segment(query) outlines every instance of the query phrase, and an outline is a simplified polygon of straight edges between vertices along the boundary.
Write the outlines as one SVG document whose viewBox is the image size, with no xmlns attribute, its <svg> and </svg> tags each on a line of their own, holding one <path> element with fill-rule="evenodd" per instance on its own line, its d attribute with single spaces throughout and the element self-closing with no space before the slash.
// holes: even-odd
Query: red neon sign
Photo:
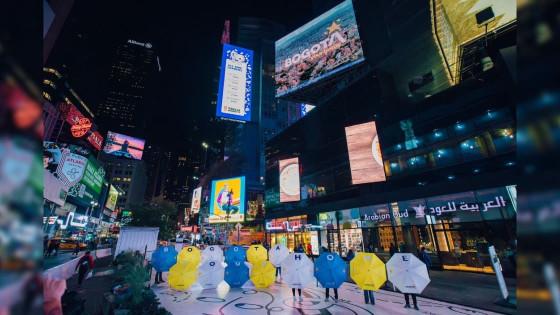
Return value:
<svg viewBox="0 0 560 315">
<path fill-rule="evenodd" d="M 86 117 L 82 117 L 78 119 L 78 120 L 75 124 L 71 126 L 71 132 L 73 137 L 79 138 L 84 136 L 91 129 L 92 125 L 91 121 Z"/>
</svg>

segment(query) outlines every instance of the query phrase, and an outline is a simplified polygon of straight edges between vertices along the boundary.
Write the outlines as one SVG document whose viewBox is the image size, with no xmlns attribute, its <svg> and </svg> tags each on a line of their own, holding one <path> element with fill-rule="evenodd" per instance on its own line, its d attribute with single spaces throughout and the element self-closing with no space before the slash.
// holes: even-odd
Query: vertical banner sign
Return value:
<svg viewBox="0 0 560 315">
<path fill-rule="evenodd" d="M 346 136 L 349 158 L 349 162 L 351 170 L 352 184 L 359 184 L 385 181 L 386 179 L 376 126 L 375 121 L 367 123 L 345 127 Z"/>
<path fill-rule="evenodd" d="M 300 200 L 300 189 L 299 166 L 299 160 L 296 156 L 296 158 L 287 159 L 279 161 L 279 176 L 280 198 L 280 202 L 291 202 Z"/>
<path fill-rule="evenodd" d="M 202 187 L 197 187 L 193 192 L 193 194 L 191 204 L 191 213 L 194 214 L 198 213 L 200 209 Z"/>
<path fill-rule="evenodd" d="M 115 210 L 119 194 L 115 186 L 111 185 L 110 186 L 110 187 L 107 200 L 105 205 L 105 209 L 106 208 L 110 210 L 113 211 Z"/>
<path fill-rule="evenodd" d="M 222 118 L 245 122 L 251 120 L 252 76 L 253 51 L 228 44 L 224 44 L 223 49 L 220 78 L 217 105 L 216 116 Z"/>
</svg>

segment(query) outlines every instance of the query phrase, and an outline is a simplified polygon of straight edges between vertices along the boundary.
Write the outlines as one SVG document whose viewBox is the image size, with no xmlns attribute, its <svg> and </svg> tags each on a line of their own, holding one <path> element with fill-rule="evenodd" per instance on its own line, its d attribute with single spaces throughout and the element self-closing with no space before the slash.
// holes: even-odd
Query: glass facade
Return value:
<svg viewBox="0 0 560 315">
<path fill-rule="evenodd" d="M 320 227 L 320 245 L 340 253 L 344 258 L 350 249 L 357 251 L 369 250 L 388 260 L 392 246 L 401 252 L 410 252 L 417 253 L 422 246 L 431 254 L 434 266 L 443 269 L 493 273 L 488 253 L 488 245 L 494 245 L 501 256 L 505 258 L 516 237 L 516 202 L 511 191 L 516 191 L 514 186 L 504 187 L 417 199 L 336 211 L 322 212 L 317 215 L 317 222 Z M 502 259 L 505 274 L 514 272 L 514 268 L 508 263 L 508 259 Z"/>
</svg>

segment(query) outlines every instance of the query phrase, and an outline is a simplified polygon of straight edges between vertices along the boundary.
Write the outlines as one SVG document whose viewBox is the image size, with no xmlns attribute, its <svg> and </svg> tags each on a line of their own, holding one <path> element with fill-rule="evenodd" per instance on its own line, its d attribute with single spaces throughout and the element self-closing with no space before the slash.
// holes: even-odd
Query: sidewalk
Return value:
<svg viewBox="0 0 560 315">
<path fill-rule="evenodd" d="M 494 304 L 494 301 L 501 296 L 500 290 L 495 275 L 490 275 L 474 273 L 454 271 L 435 271 L 431 270 L 430 273 L 431 282 L 421 296 L 439 300 L 447 302 L 460 304 L 508 314 L 516 313 L 515 309 L 508 308 Z M 516 290 L 516 279 L 506 277 L 506 281 L 510 295 L 515 296 Z"/>
<path fill-rule="evenodd" d="M 110 256 L 95 260 L 94 276 L 92 278 L 85 280 L 82 284 L 82 288 L 78 290 L 77 275 L 74 276 L 67 280 L 67 291 L 77 291 L 79 297 L 85 300 L 85 310 L 84 315 L 91 315 L 104 314 L 103 311 L 106 307 L 107 303 L 104 297 L 104 293 L 109 292 L 113 283 L 113 276 L 108 270 L 112 270 L 111 265 L 113 257 Z"/>
</svg>

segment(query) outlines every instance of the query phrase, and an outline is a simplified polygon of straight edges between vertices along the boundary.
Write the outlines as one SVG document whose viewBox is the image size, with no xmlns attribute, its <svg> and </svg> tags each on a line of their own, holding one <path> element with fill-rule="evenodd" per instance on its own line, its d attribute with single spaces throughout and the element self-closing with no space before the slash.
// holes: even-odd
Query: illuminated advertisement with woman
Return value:
<svg viewBox="0 0 560 315">
<path fill-rule="evenodd" d="M 209 218 L 209 223 L 243 222 L 245 213 L 245 176 L 232 178 L 215 180 L 212 183 Z"/>
</svg>

